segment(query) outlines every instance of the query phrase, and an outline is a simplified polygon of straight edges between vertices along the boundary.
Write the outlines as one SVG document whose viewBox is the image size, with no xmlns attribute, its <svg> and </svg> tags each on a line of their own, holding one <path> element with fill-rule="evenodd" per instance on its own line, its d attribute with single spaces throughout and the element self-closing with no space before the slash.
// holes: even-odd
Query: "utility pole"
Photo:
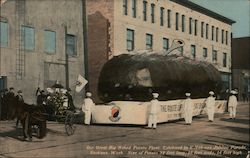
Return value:
<svg viewBox="0 0 250 158">
<path fill-rule="evenodd" d="M 67 44 L 67 25 L 63 26 L 65 27 L 65 73 L 66 77 L 65 75 L 66 83 L 66 89 L 70 88 L 69 87 L 69 63 L 68 59 Z"/>
<path fill-rule="evenodd" d="M 229 76 L 229 90 L 233 89 L 234 87 L 235 89 L 234 84 L 234 77 L 233 79 L 234 71 L 234 64 L 233 55 L 234 57 L 233 50 L 233 40 L 232 42 L 233 38 L 233 33 L 231 33 L 231 53 L 230 51 L 231 55 L 231 74 Z"/>
<path fill-rule="evenodd" d="M 82 0 L 82 14 L 83 30 L 83 38 L 84 54 L 84 67 L 85 79 L 89 81 L 89 77 L 88 64 L 88 36 L 87 21 L 86 5 L 86 1 L 88 0 Z M 85 90 L 88 91 L 89 91 L 89 83 L 88 83 L 85 87 Z"/>
</svg>

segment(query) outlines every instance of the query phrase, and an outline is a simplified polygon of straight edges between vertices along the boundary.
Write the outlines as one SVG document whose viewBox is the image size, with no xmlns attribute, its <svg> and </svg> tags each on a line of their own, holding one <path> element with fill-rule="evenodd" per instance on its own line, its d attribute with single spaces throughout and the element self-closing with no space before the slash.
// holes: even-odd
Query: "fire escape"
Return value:
<svg viewBox="0 0 250 158">
<path fill-rule="evenodd" d="M 25 24 L 25 1 L 27 0 L 16 0 L 15 5 L 15 24 L 16 28 L 15 31 L 16 51 L 16 73 L 15 71 L 16 79 L 18 80 L 22 80 L 25 75 L 25 35 L 24 30 L 20 29 L 22 28 L 21 26 Z"/>
</svg>

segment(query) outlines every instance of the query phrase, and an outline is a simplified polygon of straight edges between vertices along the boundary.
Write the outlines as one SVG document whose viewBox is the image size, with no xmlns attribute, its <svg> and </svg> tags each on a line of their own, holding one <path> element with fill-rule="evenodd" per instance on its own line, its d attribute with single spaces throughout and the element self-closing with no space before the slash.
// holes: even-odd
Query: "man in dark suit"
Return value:
<svg viewBox="0 0 250 158">
<path fill-rule="evenodd" d="M 45 105 L 46 104 L 46 100 L 47 96 L 45 95 L 45 91 L 43 90 L 41 90 L 39 95 L 37 97 L 37 105 Z"/>
<path fill-rule="evenodd" d="M 13 119 L 13 117 L 15 113 L 15 111 L 13 109 L 13 103 L 14 105 L 16 101 L 15 92 L 13 87 L 10 87 L 8 92 L 6 93 L 5 100 L 5 104 L 7 111 L 7 119 Z"/>
<path fill-rule="evenodd" d="M 16 97 L 17 102 L 22 103 L 24 103 L 23 94 L 22 96 L 22 91 L 20 90 L 18 90 Z M 16 128 L 18 128 L 19 120 L 17 117 L 16 124 Z"/>
<path fill-rule="evenodd" d="M 73 101 L 72 95 L 70 94 L 71 90 L 72 89 L 68 88 L 66 94 L 66 95 L 68 99 L 68 106 L 69 110 L 73 110 L 74 112 L 75 108 Z"/>
<path fill-rule="evenodd" d="M 2 120 L 6 120 L 7 118 L 8 107 L 7 104 L 7 97 L 8 89 L 4 89 L 3 91 L 2 89 L 1 98 L 1 111 L 2 115 L 1 113 L 1 118 Z"/>
</svg>

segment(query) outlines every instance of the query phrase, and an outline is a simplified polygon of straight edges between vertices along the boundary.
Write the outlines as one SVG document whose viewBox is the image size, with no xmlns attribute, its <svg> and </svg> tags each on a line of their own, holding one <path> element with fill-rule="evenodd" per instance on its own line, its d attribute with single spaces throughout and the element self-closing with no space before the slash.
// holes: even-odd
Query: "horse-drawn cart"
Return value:
<svg viewBox="0 0 250 158">
<path fill-rule="evenodd" d="M 77 112 L 76 114 L 74 111 L 68 110 L 64 110 L 62 113 L 54 115 L 51 115 L 47 113 L 44 113 L 44 116 L 45 114 L 48 119 L 49 117 L 51 121 L 52 120 L 59 122 L 57 123 L 63 123 L 64 125 L 65 131 L 68 136 L 73 135 L 75 131 L 76 127 L 75 123 L 76 123 Z"/>
<path fill-rule="evenodd" d="M 64 94 L 65 93 L 56 92 L 55 93 L 51 93 L 48 97 L 46 101 L 46 104 L 43 105 L 45 110 L 45 114 L 47 118 L 47 120 L 54 121 L 56 121 L 60 123 L 64 123 L 65 129 L 66 134 L 69 136 L 74 134 L 76 127 L 74 124 L 76 122 L 76 118 L 78 114 L 77 112 L 76 114 L 74 107 L 70 107 L 68 104 L 67 96 L 66 98 Z"/>
<path fill-rule="evenodd" d="M 75 123 L 76 121 L 77 113 L 75 113 L 75 109 L 69 106 L 68 105 L 67 98 L 63 92 L 62 94 L 59 90 L 59 92 L 56 92 L 48 94 L 44 100 L 43 104 L 37 105 L 31 105 L 24 103 L 16 101 L 12 101 L 14 102 L 10 105 L 13 105 L 13 110 L 14 108 L 17 114 L 18 112 L 17 118 L 21 121 L 23 129 L 24 134 L 24 138 L 26 138 L 30 139 L 34 133 L 35 133 L 38 138 L 42 138 L 46 136 L 47 122 L 48 121 L 56 121 L 56 122 L 64 124 L 65 131 L 68 136 L 73 135 L 75 131 L 76 127 Z"/>
</svg>

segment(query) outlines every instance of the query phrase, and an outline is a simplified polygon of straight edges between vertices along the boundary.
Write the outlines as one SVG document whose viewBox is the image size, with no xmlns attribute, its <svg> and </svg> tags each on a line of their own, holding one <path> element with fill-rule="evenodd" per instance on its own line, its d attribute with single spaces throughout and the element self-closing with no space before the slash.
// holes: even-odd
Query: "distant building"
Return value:
<svg viewBox="0 0 250 158">
<path fill-rule="evenodd" d="M 205 60 L 212 63 L 218 68 L 221 73 L 222 79 L 224 83 L 223 86 L 224 91 L 230 87 L 231 79 L 231 39 L 232 25 L 234 21 L 191 2 L 187 0 L 183 1 L 179 0 L 123 0 L 93 0 L 87 1 L 88 21 L 88 33 L 89 69 L 90 89 L 94 94 L 94 96 L 97 100 L 97 86 L 99 74 L 104 63 L 111 58 L 116 55 L 133 51 L 142 50 L 151 50 L 158 51 L 167 50 L 172 43 L 172 39 L 182 39 L 185 43 L 185 47 L 178 49 L 182 54 L 196 60 Z"/>
<path fill-rule="evenodd" d="M 233 38 L 232 41 L 232 69 L 233 83 L 233 87 L 238 89 L 239 93 L 238 97 L 241 100 L 249 101 L 250 97 L 250 44 L 249 46 L 250 41 L 250 37 L 244 37 L 240 38 Z"/>
<path fill-rule="evenodd" d="M 42 89 L 52 86 L 57 79 L 65 87 L 69 87 L 74 90 L 78 73 L 84 75 L 83 33 L 82 0 L 9 0 L 5 1 L 1 6 L 1 11 L 0 28 L 1 32 L 0 67 L 0 88 L 11 87 L 9 86 L 15 87 L 16 90 L 21 89 L 23 92 L 25 101 L 29 103 L 35 103 L 36 98 L 35 93 L 38 86 Z M 66 51 L 68 55 L 66 59 Z M 79 100 L 82 97 L 78 96 Z"/>
</svg>

